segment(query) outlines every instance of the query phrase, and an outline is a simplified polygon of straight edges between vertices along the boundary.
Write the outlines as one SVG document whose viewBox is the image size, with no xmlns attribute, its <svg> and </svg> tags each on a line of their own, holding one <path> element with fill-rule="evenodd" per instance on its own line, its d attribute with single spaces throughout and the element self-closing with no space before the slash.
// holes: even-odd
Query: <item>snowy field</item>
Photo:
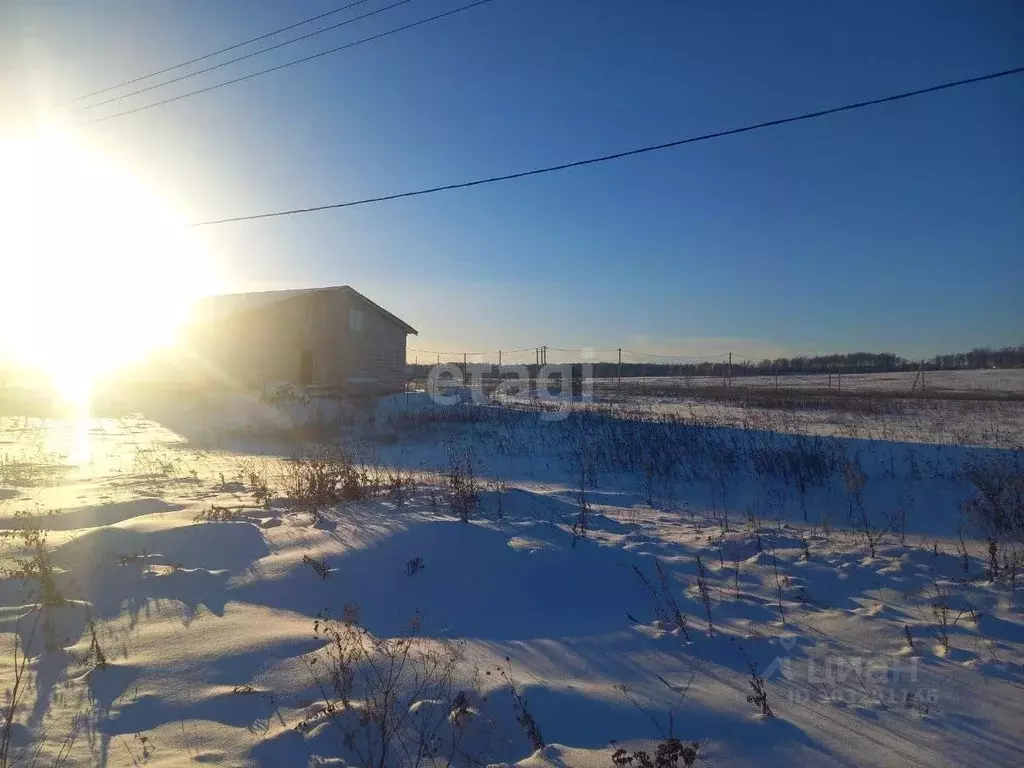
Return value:
<svg viewBox="0 0 1024 768">
<path fill-rule="evenodd" d="M 677 418 L 712 426 L 771 431 L 797 435 L 836 436 L 872 440 L 1011 448 L 1024 447 L 1024 369 L 925 372 L 925 394 L 911 395 L 916 373 L 843 375 L 841 390 L 838 376 L 832 376 L 832 390 L 828 388 L 829 376 L 780 376 L 776 390 L 774 377 L 746 377 L 734 379 L 731 391 L 722 388 L 722 378 L 694 377 L 623 378 L 621 391 L 613 378 L 590 381 L 597 408 L 656 418 Z"/>
<path fill-rule="evenodd" d="M 967 370 L 924 371 L 924 386 L 926 391 L 949 393 L 1024 393 L 1024 369 L 974 369 Z M 846 374 L 842 375 L 841 388 L 845 391 L 877 391 L 910 393 L 915 386 L 921 387 L 918 373 L 914 371 L 887 373 Z M 840 389 L 839 374 L 788 374 L 777 377 L 778 388 L 802 388 L 819 390 Z M 720 387 L 724 383 L 722 377 L 632 377 L 628 381 L 632 385 L 656 387 L 671 384 L 699 387 Z M 738 376 L 733 379 L 733 386 L 771 388 L 776 387 L 776 378 L 772 376 Z M 602 380 L 606 384 L 611 380 Z"/>
<path fill-rule="evenodd" d="M 416 395 L 396 397 L 366 416 L 317 405 L 268 406 L 246 398 L 218 399 L 117 419 L 0 419 L 0 687 L 7 691 L 0 714 L 0 765 L 445 766 L 1004 766 L 1024 764 L 1024 621 L 1017 573 L 1024 568 L 1021 545 L 992 534 L 996 554 L 970 514 L 981 483 L 1004 509 L 1019 509 L 1024 462 L 1017 413 L 992 416 L 1004 429 L 983 440 L 964 411 L 943 411 L 944 439 L 927 439 L 935 423 L 839 430 L 831 422 L 771 424 L 754 414 L 661 412 L 655 407 L 573 411 L 565 419 L 521 408 L 469 404 L 438 409 Z"/>
<path fill-rule="evenodd" d="M 766 431 L 801 436 L 840 437 L 872 441 L 921 443 L 1017 449 L 1024 446 L 1024 403 L 962 400 L 874 400 L 857 402 L 839 401 L 822 404 L 808 403 L 795 408 L 721 401 L 694 396 L 629 396 L 625 402 L 608 404 L 599 400 L 589 406 L 592 410 L 617 414 L 627 418 L 670 419 L 717 427 Z"/>
</svg>

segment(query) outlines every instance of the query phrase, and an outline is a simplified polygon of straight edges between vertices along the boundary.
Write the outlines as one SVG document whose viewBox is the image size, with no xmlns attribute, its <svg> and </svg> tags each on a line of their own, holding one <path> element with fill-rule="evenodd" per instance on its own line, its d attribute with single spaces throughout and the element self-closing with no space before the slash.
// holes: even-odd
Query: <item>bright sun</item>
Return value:
<svg viewBox="0 0 1024 768">
<path fill-rule="evenodd" d="M 188 230 L 165 201 L 154 195 L 129 172 L 66 139 L 37 137 L 29 140 L 0 140 L 0 312 L 6 329 L 0 334 L 0 356 L 48 374 L 64 396 L 82 396 L 98 377 L 111 374 L 170 343 L 187 314 L 189 302 L 206 288 L 206 265 Z"/>
</svg>

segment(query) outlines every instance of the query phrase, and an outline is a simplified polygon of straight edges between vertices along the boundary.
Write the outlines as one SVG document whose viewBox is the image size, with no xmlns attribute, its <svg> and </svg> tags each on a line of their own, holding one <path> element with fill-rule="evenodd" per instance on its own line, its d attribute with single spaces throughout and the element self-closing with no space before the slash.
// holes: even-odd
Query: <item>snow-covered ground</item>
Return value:
<svg viewBox="0 0 1024 768">
<path fill-rule="evenodd" d="M 773 388 L 797 388 L 822 390 L 869 391 L 910 392 L 921 385 L 919 374 L 913 371 L 886 373 L 843 374 L 841 382 L 838 374 L 787 374 L 778 376 L 738 376 L 733 379 L 733 386 Z M 1016 369 L 985 369 L 925 371 L 923 377 L 925 391 L 956 393 L 986 392 L 991 393 L 1024 393 L 1024 368 Z M 672 383 L 696 387 L 719 387 L 724 383 L 721 377 L 694 376 L 690 377 L 634 377 L 627 380 L 634 385 L 654 387 Z"/>
<path fill-rule="evenodd" d="M 696 765 L 1007 766 L 1024 762 L 1024 618 L 1010 579 L 1013 550 L 995 580 L 986 573 L 987 545 L 960 512 L 975 490 L 962 470 L 978 463 L 1024 473 L 1024 455 L 997 442 L 965 447 L 953 439 L 918 442 L 843 436 L 840 430 L 766 429 L 755 417 L 728 427 L 709 419 L 661 419 L 654 410 L 578 411 L 560 420 L 520 408 L 473 405 L 434 408 L 417 395 L 393 398 L 371 420 L 299 403 L 276 408 L 238 397 L 120 419 L 0 419 L 0 548 L 7 573 L 0 584 L 0 684 L 16 702 L 9 754 L 40 765 L 435 765 L 612 766 L 614 749 L 654 751 L 670 737 L 696 746 Z M 315 494 L 308 480 L 344 466 L 341 449 L 310 446 L 301 435 L 337 416 L 336 437 L 357 461 L 341 500 Z"/>
<path fill-rule="evenodd" d="M 637 417 L 671 419 L 729 428 L 754 429 L 795 435 L 838 436 L 868 440 L 895 441 L 950 445 L 966 445 L 1013 449 L 1024 446 L 1024 403 L 959 400 L 897 400 L 869 401 L 866 408 L 851 408 L 849 403 L 839 402 L 826 407 L 778 408 L 709 400 L 698 397 L 653 397 L 633 396 L 626 403 L 604 404 L 599 401 L 589 407 L 597 410 Z"/>
</svg>

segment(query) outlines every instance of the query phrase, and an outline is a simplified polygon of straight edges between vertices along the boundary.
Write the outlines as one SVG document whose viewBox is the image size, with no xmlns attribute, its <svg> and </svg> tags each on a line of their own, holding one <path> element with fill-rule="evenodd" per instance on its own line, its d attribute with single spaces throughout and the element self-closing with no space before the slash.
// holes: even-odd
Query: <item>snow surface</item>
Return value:
<svg viewBox="0 0 1024 768">
<path fill-rule="evenodd" d="M 65 602 L 43 608 L 33 600 L 33 583 L 14 576 L 0 579 L 0 687 L 11 688 L 15 635 L 31 655 L 31 687 L 10 731 L 15 749 L 40 749 L 39 765 L 50 764 L 70 740 L 66 765 L 360 765 L 323 712 L 307 659 L 326 647 L 313 628 L 319 614 L 358 606 L 361 625 L 377 638 L 398 637 L 418 612 L 425 641 L 463 644 L 456 684 L 471 695 L 466 717 L 484 736 L 483 763 L 529 766 L 611 766 L 612 746 L 650 750 L 667 732 L 699 746 L 698 765 L 1006 766 L 1024 764 L 1024 628 L 1019 593 L 984 576 L 984 542 L 961 524 L 960 505 L 972 491 L 960 472 L 965 462 L 998 459 L 1022 464 L 1021 452 L 992 447 L 845 437 L 837 429 L 767 430 L 754 419 L 731 425 L 651 422 L 652 413 L 577 413 L 558 421 L 519 408 L 466 404 L 439 409 L 416 393 L 388 398 L 362 420 L 315 402 L 270 406 L 254 398 L 213 399 L 158 416 L 64 421 L 0 419 L 0 532 L 16 532 L 19 511 L 50 512 L 46 545 Z M 301 427 L 338 417 L 338 434 L 367 467 L 403 468 L 416 479 L 409 496 L 388 492 L 311 514 L 283 496 L 289 458 L 303 449 Z M 443 484 L 455 456 L 470 463 L 479 486 L 479 506 L 468 524 L 451 515 Z M 873 553 L 848 518 L 858 502 L 848 491 L 850 465 L 863 472 L 861 503 L 888 531 Z M 518 721 L 511 691 L 498 669 L 509 669 L 547 745 L 536 751 Z M 656 562 L 686 622 L 689 641 L 637 575 L 660 594 Z M 934 607 L 944 593 L 952 612 L 948 652 L 939 643 Z M 750 704 L 750 663 L 765 681 L 772 717 Z M 778 462 L 816 456 L 823 464 L 802 484 Z M 265 507 L 253 498 L 252 474 L 266 478 L 273 496 Z M 590 514 L 587 538 L 573 539 L 582 494 Z M 708 627 L 696 558 L 704 565 L 713 627 Z M 0 547 L 6 564 L 27 555 L 8 537 Z M 204 521 L 200 516 L 216 505 L 233 511 L 230 521 Z M 426 696 L 408 702 L 418 717 L 438 704 Z M 108 663 L 95 663 L 90 619 Z M 324 561 L 328 577 L 319 577 L 303 557 Z M 37 617 L 45 617 L 46 633 L 28 631 Z"/>
<path fill-rule="evenodd" d="M 1024 368 L 1011 369 L 981 369 L 924 371 L 925 390 L 948 392 L 1024 393 Z M 874 391 L 911 392 L 915 385 L 920 386 L 919 374 L 915 371 L 883 373 L 842 374 L 842 391 Z M 839 375 L 820 374 L 781 374 L 777 380 L 779 388 L 795 388 L 823 390 L 840 388 Z M 723 382 L 721 377 L 695 376 L 691 377 L 631 377 L 629 382 L 654 385 L 673 382 L 698 387 L 720 387 Z M 733 386 L 775 388 L 777 378 L 769 376 L 744 376 L 733 378 Z"/>
</svg>

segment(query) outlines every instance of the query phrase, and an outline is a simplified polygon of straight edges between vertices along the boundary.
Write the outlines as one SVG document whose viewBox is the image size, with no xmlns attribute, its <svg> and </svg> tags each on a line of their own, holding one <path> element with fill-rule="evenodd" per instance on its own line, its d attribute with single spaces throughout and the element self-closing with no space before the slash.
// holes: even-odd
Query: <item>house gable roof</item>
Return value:
<svg viewBox="0 0 1024 768">
<path fill-rule="evenodd" d="M 226 294 L 207 297 L 195 303 L 195 317 L 202 322 L 220 322 L 248 312 L 258 310 L 304 294 L 340 291 L 357 297 L 387 319 L 401 327 L 408 334 L 418 335 L 417 330 L 348 285 L 315 288 L 284 290 L 272 290 L 248 293 Z"/>
</svg>

